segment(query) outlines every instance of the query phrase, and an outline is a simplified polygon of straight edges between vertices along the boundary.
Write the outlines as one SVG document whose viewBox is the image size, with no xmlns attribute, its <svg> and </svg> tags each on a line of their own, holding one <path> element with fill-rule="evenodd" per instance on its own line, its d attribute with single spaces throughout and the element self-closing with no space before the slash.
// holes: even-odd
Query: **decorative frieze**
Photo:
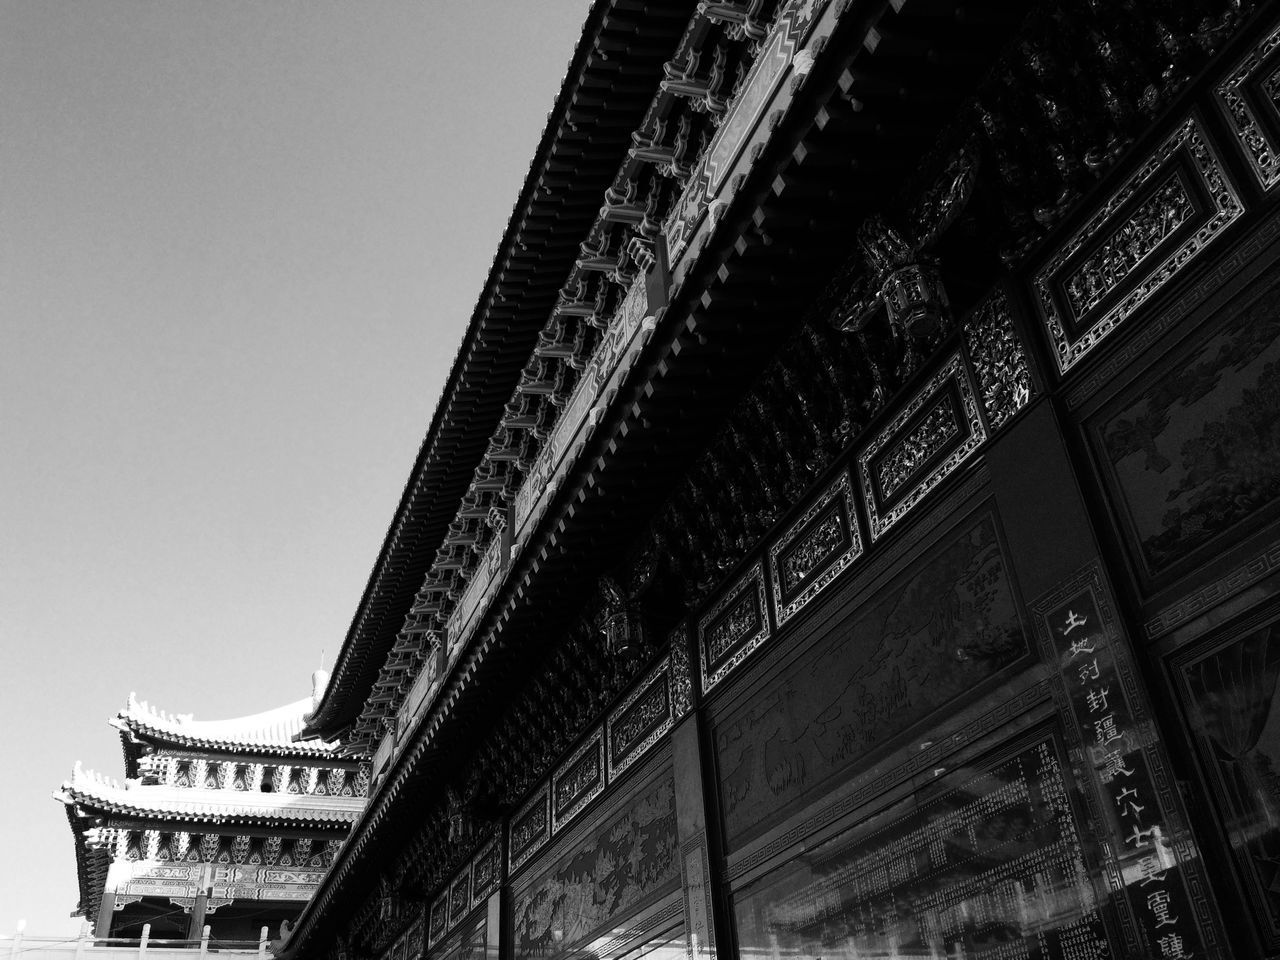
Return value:
<svg viewBox="0 0 1280 960">
<path fill-rule="evenodd" d="M 1232 129 L 1252 169 L 1266 191 L 1272 190 L 1280 181 L 1280 59 L 1276 56 L 1280 47 L 1280 26 L 1277 26 L 1245 54 L 1217 88 L 1217 94 Z"/>
<path fill-rule="evenodd" d="M 769 548 L 769 568 L 775 619 L 780 627 L 830 584 L 863 553 L 863 545 L 854 507 L 853 489 L 848 473 L 842 472 Z"/>
<path fill-rule="evenodd" d="M 967 316 L 963 325 L 965 343 L 969 358 L 976 375 L 978 389 L 991 431 L 997 431 L 1032 399 L 1034 389 L 1025 348 L 1014 326 L 1007 297 L 1003 288 L 998 288 Z"/>
<path fill-rule="evenodd" d="M 769 622 L 765 605 L 765 588 L 762 564 L 758 562 L 736 582 L 726 589 L 699 620 L 699 647 L 702 690 L 707 693 L 769 637 Z"/>
<path fill-rule="evenodd" d="M 606 727 L 607 743 L 608 775 L 611 781 L 619 776 L 669 731 L 674 723 L 672 688 L 669 658 L 665 658 L 636 687 L 609 716 Z"/>
<path fill-rule="evenodd" d="M 552 831 L 558 831 L 602 792 L 605 786 L 605 763 L 603 730 L 597 729 L 560 767 L 551 778 Z"/>
<path fill-rule="evenodd" d="M 1033 279 L 1034 294 L 1055 353 L 1058 370 L 1065 374 L 1161 289 L 1243 213 L 1244 207 L 1197 119 L 1189 118 L 1123 183 L 1101 208 L 1042 266 Z"/>
<path fill-rule="evenodd" d="M 858 456 L 859 475 L 873 539 L 879 538 L 974 453 L 988 435 L 978 408 L 975 389 L 961 355 L 955 352 Z"/>
<path fill-rule="evenodd" d="M 550 793 L 549 786 L 544 784 L 533 797 L 511 820 L 509 836 L 509 870 L 514 871 L 522 865 L 542 847 L 550 836 Z"/>
</svg>

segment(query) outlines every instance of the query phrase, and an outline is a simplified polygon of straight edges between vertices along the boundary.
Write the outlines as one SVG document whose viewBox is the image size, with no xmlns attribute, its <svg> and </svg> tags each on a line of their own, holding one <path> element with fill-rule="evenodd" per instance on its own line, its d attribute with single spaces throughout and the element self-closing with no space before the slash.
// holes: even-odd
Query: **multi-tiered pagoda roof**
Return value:
<svg viewBox="0 0 1280 960">
<path fill-rule="evenodd" d="M 131 927 L 167 916 L 171 935 L 199 935 L 198 921 L 255 939 L 258 931 L 219 918 L 250 912 L 277 925 L 300 910 L 363 809 L 368 771 L 357 762 L 338 757 L 335 743 L 298 737 L 315 702 L 311 696 L 262 713 L 224 720 L 202 720 L 158 710 L 131 694 L 125 708 L 109 721 L 119 730 L 126 765 L 123 783 L 80 766 L 54 795 L 65 805 L 76 841 L 81 900 L 77 912 L 98 923 L 98 936 L 131 934 Z"/>
</svg>

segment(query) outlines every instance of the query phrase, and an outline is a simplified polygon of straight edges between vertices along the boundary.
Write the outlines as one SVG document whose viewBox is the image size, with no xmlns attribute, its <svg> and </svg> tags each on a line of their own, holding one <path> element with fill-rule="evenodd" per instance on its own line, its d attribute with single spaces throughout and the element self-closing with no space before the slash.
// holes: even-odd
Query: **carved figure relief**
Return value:
<svg viewBox="0 0 1280 960">
<path fill-rule="evenodd" d="M 1160 366 L 1137 397 L 1126 402 L 1100 427 L 1104 451 L 1138 554 L 1149 576 L 1171 571 L 1179 561 L 1250 518 L 1255 518 L 1280 498 L 1280 285 L 1276 282 L 1191 347 Z"/>
<path fill-rule="evenodd" d="M 991 513 L 985 513 L 945 540 L 904 575 L 891 582 L 746 703 L 714 726 L 727 838 L 732 848 L 764 828 L 763 822 L 814 798 L 817 788 L 872 756 L 894 738 L 958 697 L 971 695 L 978 685 L 1025 654 L 1028 649 Z"/>
<path fill-rule="evenodd" d="M 675 814 L 674 780 L 669 772 L 639 794 L 623 811 L 608 818 L 583 838 L 579 845 L 514 896 L 513 919 L 514 956 L 519 959 L 562 955 L 598 931 L 674 887 L 680 881 Z"/>
</svg>

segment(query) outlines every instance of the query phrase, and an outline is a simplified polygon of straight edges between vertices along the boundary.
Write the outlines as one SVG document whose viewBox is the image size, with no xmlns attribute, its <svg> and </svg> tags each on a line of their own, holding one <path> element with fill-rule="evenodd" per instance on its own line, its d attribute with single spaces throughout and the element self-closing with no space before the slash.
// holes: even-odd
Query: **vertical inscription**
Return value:
<svg viewBox="0 0 1280 960">
<path fill-rule="evenodd" d="M 1126 898 L 1138 939 L 1151 956 L 1203 956 L 1214 941 L 1212 927 L 1207 938 L 1202 918 L 1208 905 L 1194 902 L 1193 889 L 1203 889 L 1196 849 L 1171 808 L 1174 802 L 1166 786 L 1169 777 L 1146 729 L 1142 706 L 1129 692 L 1137 689 L 1121 635 L 1115 626 L 1097 565 L 1091 565 L 1069 582 L 1035 604 L 1042 646 L 1060 673 L 1074 724 L 1086 755 L 1091 787 L 1097 797 L 1112 842 L 1104 843 L 1106 875 L 1114 895 Z"/>
<path fill-rule="evenodd" d="M 703 960 L 715 956 L 715 941 L 710 912 L 710 893 L 705 835 L 700 834 L 696 839 L 685 845 L 683 859 L 685 913 L 686 917 L 686 950 L 689 960 Z"/>
</svg>

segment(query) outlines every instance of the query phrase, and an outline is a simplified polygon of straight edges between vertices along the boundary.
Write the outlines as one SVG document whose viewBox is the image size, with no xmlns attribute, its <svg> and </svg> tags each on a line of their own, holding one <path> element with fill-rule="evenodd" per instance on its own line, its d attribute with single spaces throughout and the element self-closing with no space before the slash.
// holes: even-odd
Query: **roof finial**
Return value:
<svg viewBox="0 0 1280 960">
<path fill-rule="evenodd" d="M 323 696 L 329 680 L 329 673 L 321 667 L 312 673 L 312 706 L 313 710 L 318 706 Z"/>
</svg>

